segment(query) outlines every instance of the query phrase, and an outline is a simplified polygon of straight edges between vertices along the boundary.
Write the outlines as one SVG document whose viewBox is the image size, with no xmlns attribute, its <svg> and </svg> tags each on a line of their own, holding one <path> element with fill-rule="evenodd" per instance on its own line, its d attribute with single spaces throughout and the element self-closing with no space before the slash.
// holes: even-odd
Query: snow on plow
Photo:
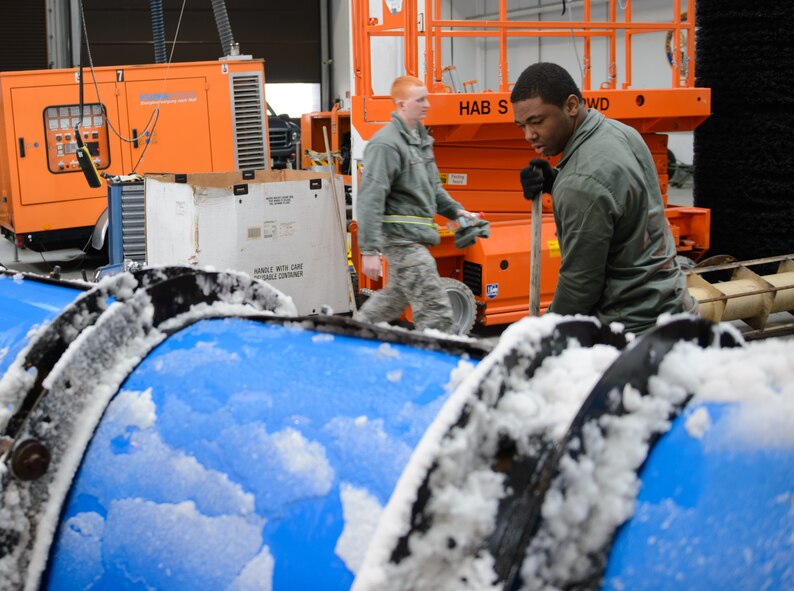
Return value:
<svg viewBox="0 0 794 591">
<path fill-rule="evenodd" d="M 585 318 L 541 317 L 511 325 L 494 348 L 478 342 L 363 325 L 340 317 L 297 317 L 289 297 L 244 275 L 162 267 L 116 276 L 91 287 L 11 274 L 0 275 L 0 370 L 0 487 L 0 589 L 224 589 L 311 590 L 572 589 L 784 588 L 794 577 L 794 341 L 772 340 L 744 344 L 735 331 L 694 318 L 673 318 L 637 340 Z"/>
</svg>

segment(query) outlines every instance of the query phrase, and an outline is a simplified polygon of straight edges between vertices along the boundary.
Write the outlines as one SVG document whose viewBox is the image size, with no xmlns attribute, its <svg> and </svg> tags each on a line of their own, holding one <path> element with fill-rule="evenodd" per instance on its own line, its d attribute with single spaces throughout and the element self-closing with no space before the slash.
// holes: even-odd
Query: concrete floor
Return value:
<svg viewBox="0 0 794 591">
<path fill-rule="evenodd" d="M 15 249 L 13 244 L 5 238 L 0 238 L 0 264 L 11 270 L 42 275 L 50 275 L 56 272 L 56 267 L 60 268 L 60 277 L 64 279 L 73 279 L 93 281 L 95 272 L 98 267 L 107 263 L 106 258 L 98 254 L 87 254 L 76 248 L 54 250 L 40 253 L 27 249 Z"/>
</svg>

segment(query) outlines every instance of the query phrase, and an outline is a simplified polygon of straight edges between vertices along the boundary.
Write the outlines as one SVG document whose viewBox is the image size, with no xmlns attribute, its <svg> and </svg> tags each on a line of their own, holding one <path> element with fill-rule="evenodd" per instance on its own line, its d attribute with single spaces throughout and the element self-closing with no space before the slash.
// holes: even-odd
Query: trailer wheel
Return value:
<svg viewBox="0 0 794 591">
<path fill-rule="evenodd" d="M 470 332 L 474 325 L 476 317 L 476 302 L 473 293 L 469 287 L 460 281 L 447 277 L 441 277 L 440 279 L 443 288 L 449 297 L 453 313 L 455 332 L 459 334 L 465 335 Z"/>
</svg>

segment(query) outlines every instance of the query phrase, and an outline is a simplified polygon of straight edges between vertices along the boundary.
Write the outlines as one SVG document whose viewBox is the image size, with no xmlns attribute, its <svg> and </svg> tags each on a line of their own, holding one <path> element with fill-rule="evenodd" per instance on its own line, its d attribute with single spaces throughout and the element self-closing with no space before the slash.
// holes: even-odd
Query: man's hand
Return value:
<svg viewBox="0 0 794 591">
<path fill-rule="evenodd" d="M 524 168 L 520 171 L 520 179 L 522 186 L 525 199 L 532 200 L 544 193 L 551 193 L 552 187 L 558 171 L 551 167 L 550 163 L 545 159 L 541 158 L 536 158 L 531 160 L 528 166 Z"/>
<path fill-rule="evenodd" d="M 382 275 L 382 264 L 380 255 L 362 255 L 362 268 L 361 270 L 364 275 L 374 281 L 376 281 L 380 279 Z"/>
</svg>

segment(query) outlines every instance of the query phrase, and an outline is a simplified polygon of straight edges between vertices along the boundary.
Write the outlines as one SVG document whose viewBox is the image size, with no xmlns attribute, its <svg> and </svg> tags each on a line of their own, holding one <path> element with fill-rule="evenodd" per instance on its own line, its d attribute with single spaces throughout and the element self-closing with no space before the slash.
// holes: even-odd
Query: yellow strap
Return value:
<svg viewBox="0 0 794 591">
<path fill-rule="evenodd" d="M 421 225 L 429 226 L 435 228 L 437 227 L 432 218 L 417 216 L 386 215 L 385 215 L 382 223 L 387 223 Z"/>
</svg>

